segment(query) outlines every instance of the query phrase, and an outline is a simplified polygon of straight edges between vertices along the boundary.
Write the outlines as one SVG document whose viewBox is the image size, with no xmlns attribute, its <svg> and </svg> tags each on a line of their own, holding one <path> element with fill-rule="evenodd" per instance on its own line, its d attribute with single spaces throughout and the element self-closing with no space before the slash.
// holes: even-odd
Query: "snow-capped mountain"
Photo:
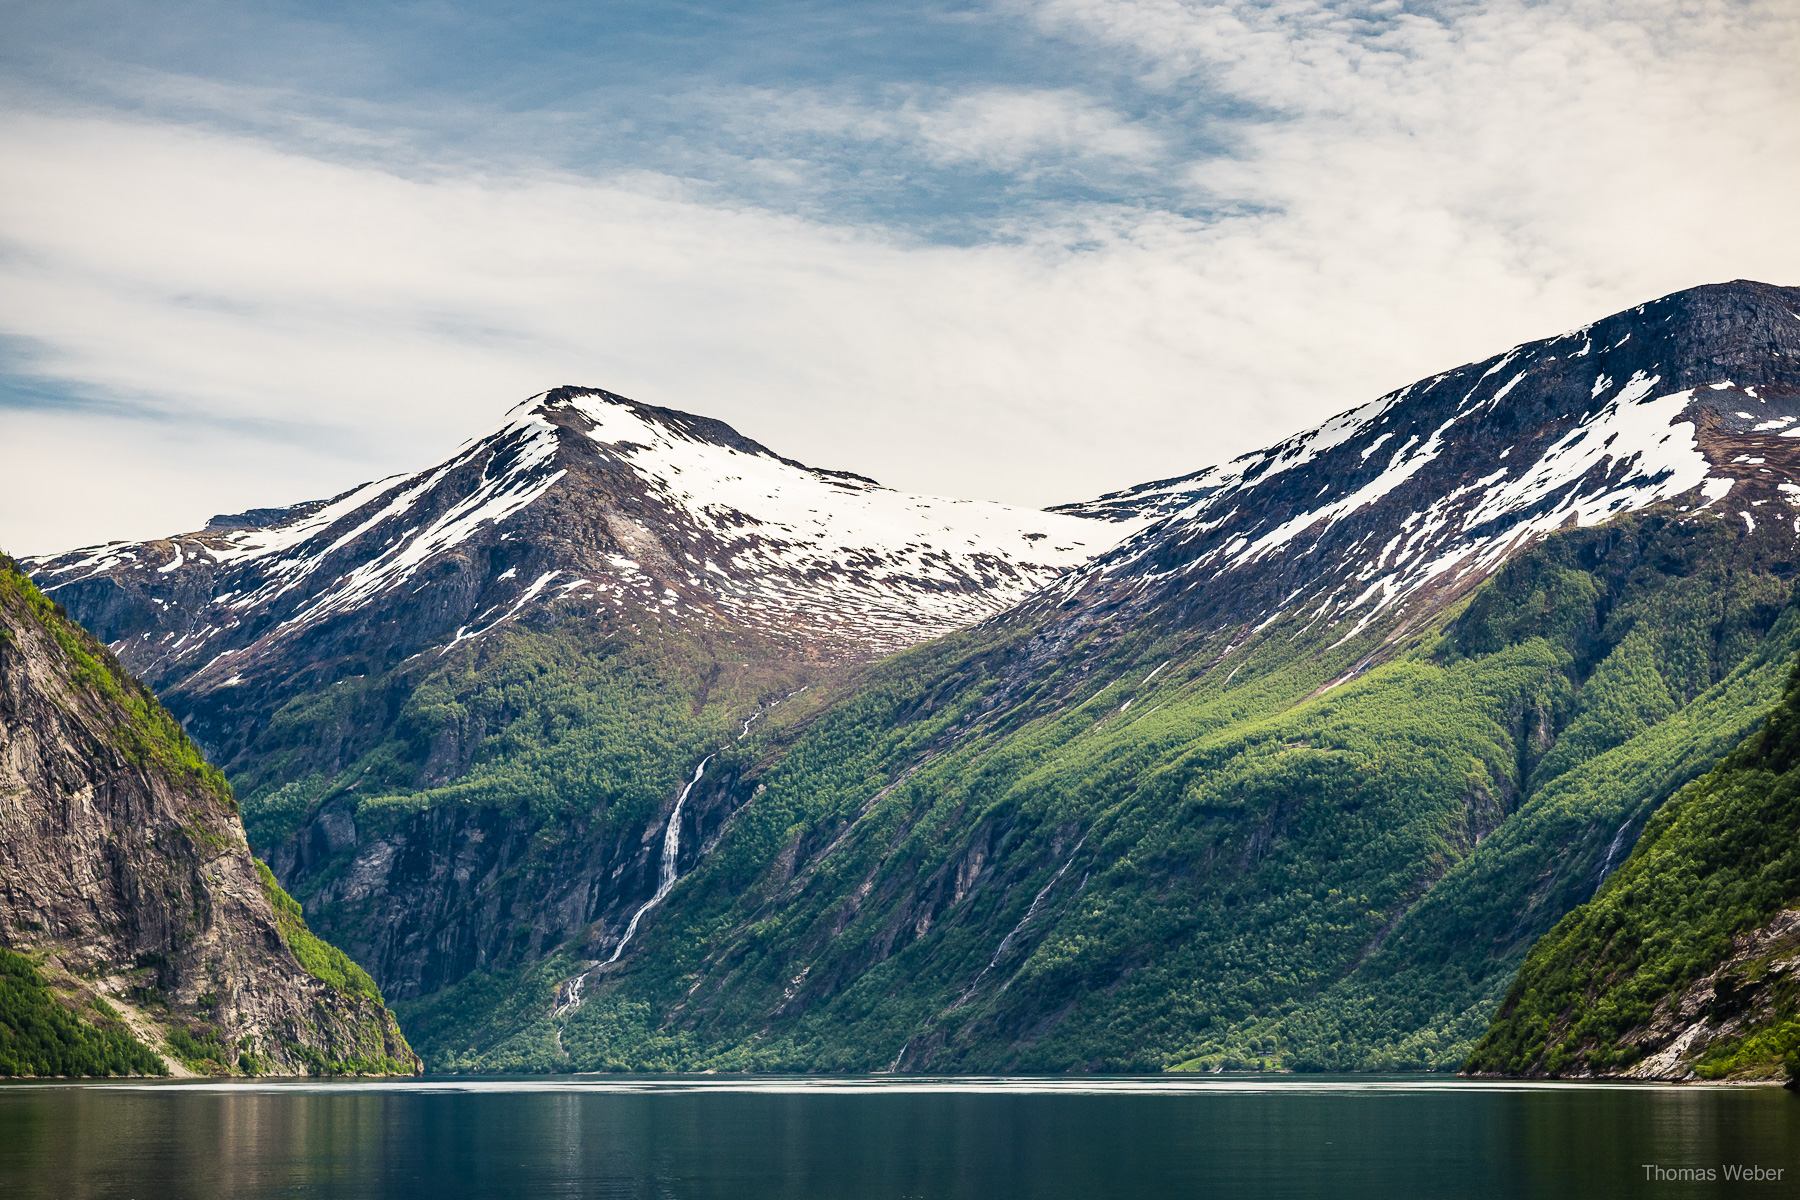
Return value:
<svg viewBox="0 0 1800 1200">
<path fill-rule="evenodd" d="M 1402 637 L 1421 615 L 1467 592 L 1530 542 L 1565 525 L 1590 526 L 1664 500 L 1701 518 L 1800 530 L 1800 290 L 1741 281 L 1686 290 L 1585 326 L 1407 386 L 1270 447 L 1215 467 L 1055 510 L 1072 515 L 1150 519 L 1153 523 L 1053 586 L 1054 601 L 1077 613 L 1142 614 L 1164 608 L 1184 623 L 1242 625 L 1245 635 L 1288 615 L 1348 638 L 1378 622 Z"/>
<path fill-rule="evenodd" d="M 816 660 L 857 660 L 897 650 L 1000 610 L 1118 541 L 1130 523 L 903 494 L 851 473 L 813 469 L 776 454 L 715 420 L 646 405 L 600 390 L 563 386 L 518 405 L 497 428 L 431 469 L 370 483 L 329 500 L 215 518 L 205 530 L 166 539 L 110 544 L 27 561 L 33 576 L 110 644 L 126 665 L 162 691 L 178 691 L 190 713 L 196 697 L 247 686 L 279 681 L 272 699 L 466 643 L 551 610 L 734 629 Z"/>
</svg>

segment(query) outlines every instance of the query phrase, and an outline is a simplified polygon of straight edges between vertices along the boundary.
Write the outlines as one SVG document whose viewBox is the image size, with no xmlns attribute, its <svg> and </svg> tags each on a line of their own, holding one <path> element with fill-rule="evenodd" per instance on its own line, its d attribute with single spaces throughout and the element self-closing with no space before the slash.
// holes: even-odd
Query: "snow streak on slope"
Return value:
<svg viewBox="0 0 1800 1200">
<path fill-rule="evenodd" d="M 731 615 L 752 625 L 791 622 L 797 605 L 815 605 L 814 617 L 866 628 L 896 647 L 996 612 L 1111 545 L 1136 525 L 1009 508 L 1000 504 L 906 495 L 855 475 L 810 469 L 751 443 L 727 444 L 604 394 L 584 394 L 552 402 L 557 409 L 579 416 L 588 437 L 637 475 L 672 524 L 687 526 L 690 550 L 683 565 L 695 584 L 705 580 Z"/>
<path fill-rule="evenodd" d="M 1800 460 L 1778 440 L 1800 415 L 1800 396 L 1786 364 L 1799 337 L 1761 297 L 1762 285 L 1725 285 L 1672 296 L 1558 338 L 1518 346 L 1494 359 L 1423 380 L 1261 452 L 1191 475 L 1055 510 L 1104 518 L 1116 511 L 1155 514 L 1156 522 L 1055 586 L 1054 597 L 1138 608 L 1177 600 L 1194 617 L 1264 627 L 1286 614 L 1304 613 L 1307 624 L 1347 622 L 1345 639 L 1416 598 L 1457 595 L 1484 578 L 1526 543 L 1564 525 L 1591 525 L 1677 497 L 1694 519 L 1728 517 L 1754 530 L 1760 505 L 1795 506 Z"/>
<path fill-rule="evenodd" d="M 328 501 L 265 512 L 272 521 L 252 528 L 218 527 L 166 540 L 92 548 L 28 564 L 47 589 L 118 611 L 106 634 L 131 668 L 165 686 L 179 678 L 207 687 L 238 686 L 249 672 L 293 669 L 292 643 L 325 626 L 358 625 L 390 655 L 458 646 L 557 603 L 614 611 L 635 625 L 648 615 L 711 627 L 739 627 L 834 658 L 860 658 L 898 649 L 996 612 L 1117 542 L 1133 524 L 902 494 L 855 475 L 812 469 L 781 457 L 719 423 L 589 389 L 562 388 L 519 404 L 496 429 L 430 470 L 371 483 Z"/>
</svg>

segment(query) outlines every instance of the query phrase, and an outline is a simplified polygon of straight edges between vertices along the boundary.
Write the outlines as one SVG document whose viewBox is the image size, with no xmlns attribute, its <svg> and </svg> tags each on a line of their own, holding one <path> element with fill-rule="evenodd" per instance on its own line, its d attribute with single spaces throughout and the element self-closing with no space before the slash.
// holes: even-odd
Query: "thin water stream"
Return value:
<svg viewBox="0 0 1800 1200">
<path fill-rule="evenodd" d="M 642 917 L 665 898 L 676 884 L 680 844 L 680 820 L 683 807 L 694 786 L 699 782 L 713 755 L 708 755 L 698 766 L 692 778 L 682 790 L 672 811 L 665 829 L 659 871 L 659 882 L 654 895 L 632 915 L 623 936 L 606 963 L 610 965 L 618 960 L 633 937 Z"/>
</svg>

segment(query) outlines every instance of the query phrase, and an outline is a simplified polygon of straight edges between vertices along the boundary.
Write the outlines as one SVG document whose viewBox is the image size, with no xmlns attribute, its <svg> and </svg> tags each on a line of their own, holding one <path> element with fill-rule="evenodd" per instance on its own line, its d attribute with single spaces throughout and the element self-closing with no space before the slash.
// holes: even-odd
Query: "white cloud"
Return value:
<svg viewBox="0 0 1800 1200">
<path fill-rule="evenodd" d="M 794 134 L 833 140 L 810 148 L 834 160 L 848 157 L 843 142 L 879 145 L 939 166 L 972 166 L 991 171 L 1029 172 L 1078 170 L 1090 164 L 1148 166 L 1163 154 L 1162 138 L 1139 122 L 1134 122 L 1084 92 L 1072 89 L 985 88 L 963 94 L 907 87 L 891 90 L 880 102 L 810 91 L 783 93 L 763 89 L 726 91 L 707 97 L 709 106 L 727 115 L 733 132 L 749 144 Z"/>
<path fill-rule="evenodd" d="M 917 135 L 932 158 L 945 163 L 974 163 L 997 169 L 1017 169 L 1045 156 L 1144 161 L 1157 157 L 1160 139 L 1077 91 L 1029 91 L 989 90 L 957 98 L 935 109 L 911 107 L 904 114 L 916 125 Z"/>
<path fill-rule="evenodd" d="M 1791 198 L 1800 192 L 1800 104 L 1794 20 L 1776 3 L 1639 6 L 1466 5 L 1444 20 L 1344 8 L 1059 0 L 1020 11 L 1095 56 L 1128 64 L 1174 115 L 1203 90 L 1256 112 L 1221 124 L 1232 153 L 1180 162 L 1167 128 L 1066 88 L 904 94 L 882 109 L 771 95 L 760 117 L 779 133 L 799 121 L 845 141 L 900 140 L 925 160 L 1029 173 L 1111 158 L 1194 197 L 1189 215 L 1126 197 L 1013 217 L 991 241 L 963 247 L 725 200 L 731 180 L 637 173 L 593 178 L 526 167 L 382 158 L 379 138 L 357 139 L 354 160 L 283 138 L 44 108 L 0 118 L 0 332 L 26 347 L 25 374 L 167 417 L 154 425 L 75 412 L 2 410 L 10 462 L 40 481 L 0 503 L 0 545 L 19 552 L 190 527 L 212 512 L 315 496 L 437 457 L 525 393 L 575 381 L 721 417 L 786 454 L 919 490 L 1044 504 L 1197 468 L 1429 373 L 1684 286 L 1740 276 L 1800 282 Z M 807 171 L 771 158 L 756 169 Z"/>
</svg>

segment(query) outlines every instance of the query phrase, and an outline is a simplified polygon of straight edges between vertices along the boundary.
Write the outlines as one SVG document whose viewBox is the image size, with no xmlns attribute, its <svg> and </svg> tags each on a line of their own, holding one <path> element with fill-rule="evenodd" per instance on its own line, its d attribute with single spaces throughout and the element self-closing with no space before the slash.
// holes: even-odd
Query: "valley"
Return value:
<svg viewBox="0 0 1800 1200">
<path fill-rule="evenodd" d="M 1253 455 L 1045 513 L 899 495 L 857 475 L 803 468 L 716 422 L 574 387 L 536 396 L 440 466 L 309 505 L 221 517 L 199 532 L 30 560 L 32 577 L 151 686 L 236 787 L 250 840 L 320 934 L 369 969 L 431 1071 L 686 1070 L 1012 1072 L 1207 1070 L 1457 1070 L 1487 1031 L 1534 944 L 1619 875 L 1670 800 L 1763 725 L 1799 653 L 1800 291 L 1741 282 L 1693 289 L 1417 382 Z M 1745 920 L 1772 921 L 1795 896 L 1771 891 Z"/>
</svg>

